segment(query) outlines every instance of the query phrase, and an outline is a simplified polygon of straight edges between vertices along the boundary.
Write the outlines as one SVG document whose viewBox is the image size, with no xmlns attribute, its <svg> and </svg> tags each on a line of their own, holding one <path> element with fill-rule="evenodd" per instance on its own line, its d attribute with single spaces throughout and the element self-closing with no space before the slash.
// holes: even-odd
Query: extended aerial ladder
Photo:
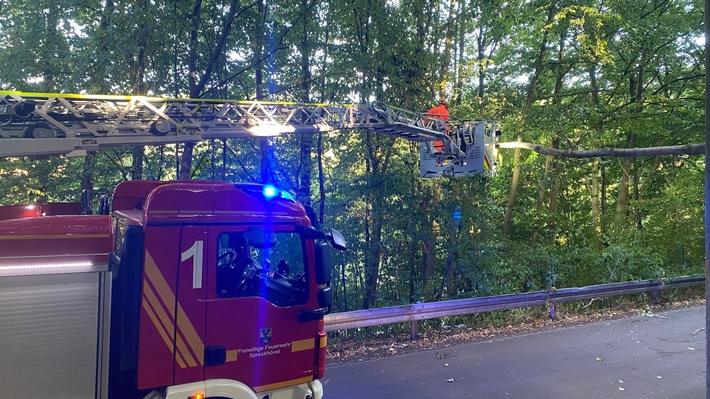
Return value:
<svg viewBox="0 0 710 399">
<path fill-rule="evenodd" d="M 30 93 L 0 90 L 0 157 L 60 155 L 77 156 L 106 147 L 138 145 L 158 145 L 193 142 L 209 139 L 260 137 L 270 137 L 291 133 L 311 133 L 360 129 L 369 130 L 395 136 L 420 143 L 420 173 L 422 177 L 469 176 L 481 173 L 495 173 L 499 131 L 495 122 L 487 121 L 468 122 L 453 118 L 444 124 L 440 119 L 375 102 L 371 104 L 307 104 L 274 102 L 195 99 L 172 99 L 157 97 Z M 444 143 L 443 149 L 434 147 L 435 140 Z"/>
</svg>

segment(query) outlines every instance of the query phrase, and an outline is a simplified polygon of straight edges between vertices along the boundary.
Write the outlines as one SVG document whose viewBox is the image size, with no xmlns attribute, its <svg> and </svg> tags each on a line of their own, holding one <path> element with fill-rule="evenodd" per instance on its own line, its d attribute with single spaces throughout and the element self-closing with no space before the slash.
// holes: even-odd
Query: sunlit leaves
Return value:
<svg viewBox="0 0 710 399">
<path fill-rule="evenodd" d="M 231 4 L 214 0 L 203 0 L 194 49 L 196 74 L 203 73 L 212 59 L 214 71 L 199 95 L 212 98 L 254 99 L 256 70 L 263 70 L 269 99 L 290 101 L 304 98 L 331 103 L 378 100 L 415 111 L 427 110 L 441 93 L 461 101 L 452 102 L 452 113 L 465 120 L 492 119 L 499 121 L 503 141 L 515 140 L 519 132 L 536 144 L 574 150 L 628 146 L 631 135 L 640 147 L 700 143 L 703 137 L 704 64 L 701 2 L 675 0 L 654 2 L 638 0 L 586 1 L 474 1 L 382 0 L 271 2 L 267 20 L 246 0 L 237 3 L 241 10 L 223 49 L 211 58 Z M 702 164 L 690 157 L 637 158 L 626 171 L 623 160 L 553 160 L 535 153 L 522 154 L 521 179 L 510 237 L 502 237 L 501 224 L 513 174 L 512 151 L 503 150 L 497 177 L 425 180 L 418 178 L 418 146 L 404 140 L 360 131 L 344 131 L 323 135 L 324 196 L 314 175 L 310 188 L 316 209 L 323 205 L 326 225 L 340 227 L 352 245 L 350 251 L 333 255 L 337 265 L 336 308 L 360 306 L 366 293 L 365 266 L 379 250 L 379 305 L 499 293 L 546 288 L 555 274 L 559 285 L 569 286 L 701 271 L 702 258 Z M 0 9 L 0 85 L 4 89 L 131 94 L 144 88 L 150 94 L 181 97 L 189 93 L 191 14 L 196 3 L 190 0 L 88 0 L 79 2 L 7 0 Z M 0 160 L 0 189 L 5 204 L 42 200 L 75 200 L 78 196 L 82 160 L 76 159 Z M 193 156 L 192 178 L 234 181 L 258 181 L 260 164 L 259 142 L 251 139 L 198 143 Z M 303 138 L 295 135 L 274 139 L 275 181 L 286 190 L 298 190 Z M 98 153 L 93 177 L 96 190 L 108 195 L 118 182 L 132 177 L 130 149 L 116 148 Z M 146 148 L 143 177 L 153 179 L 176 179 L 182 145 Z M 616 208 L 622 177 L 630 178 L 630 199 L 617 221 Z M 268 55 L 257 57 L 257 27 L 265 27 Z M 450 213 L 457 206 L 463 214 L 461 231 L 455 230 Z M 455 258 L 441 294 L 446 260 Z M 600 213 L 599 226 L 592 218 L 595 201 Z M 449 6 L 465 10 L 450 19 Z M 372 240 L 374 228 L 380 228 L 380 240 Z M 536 88 L 529 89 L 536 70 Z"/>
</svg>

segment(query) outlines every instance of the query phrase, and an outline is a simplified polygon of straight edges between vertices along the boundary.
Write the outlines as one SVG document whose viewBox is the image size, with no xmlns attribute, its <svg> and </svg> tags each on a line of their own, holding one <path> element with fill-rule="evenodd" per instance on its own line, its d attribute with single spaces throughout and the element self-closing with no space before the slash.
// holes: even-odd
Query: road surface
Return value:
<svg viewBox="0 0 710 399">
<path fill-rule="evenodd" d="M 611 398 L 694 399 L 705 398 L 705 307 L 695 307 L 651 315 L 640 315 L 623 319 L 557 329 L 508 338 L 410 354 L 347 365 L 329 367 L 323 380 L 326 399 L 492 399 L 496 398 L 549 399 L 553 398 L 576 399 Z"/>
</svg>

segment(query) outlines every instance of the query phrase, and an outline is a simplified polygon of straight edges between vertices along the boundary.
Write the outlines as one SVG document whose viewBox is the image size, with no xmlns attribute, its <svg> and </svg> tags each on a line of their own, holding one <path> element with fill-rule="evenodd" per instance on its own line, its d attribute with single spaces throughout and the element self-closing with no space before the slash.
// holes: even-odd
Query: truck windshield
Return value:
<svg viewBox="0 0 710 399">
<path fill-rule="evenodd" d="M 266 299 L 279 306 L 283 306 L 306 303 L 308 299 L 307 273 L 304 267 L 303 242 L 299 234 L 292 232 L 250 232 L 225 232 L 218 236 L 216 272 L 217 296 L 225 298 L 258 296 Z"/>
</svg>

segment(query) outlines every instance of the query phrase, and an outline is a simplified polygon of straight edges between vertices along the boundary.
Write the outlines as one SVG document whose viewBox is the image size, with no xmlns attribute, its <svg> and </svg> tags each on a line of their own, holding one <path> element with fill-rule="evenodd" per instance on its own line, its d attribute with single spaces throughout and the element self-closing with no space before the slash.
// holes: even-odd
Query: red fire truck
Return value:
<svg viewBox="0 0 710 399">
<path fill-rule="evenodd" d="M 104 200 L 93 215 L 86 199 L 79 203 L 21 205 L 0 207 L 0 385 L 3 397 L 19 398 L 178 399 L 315 399 L 323 396 L 320 380 L 324 373 L 327 338 L 322 321 L 332 302 L 329 244 L 340 251 L 346 248 L 341 233 L 321 230 L 312 208 L 297 203 L 288 193 L 269 186 L 195 181 L 168 182 L 128 181 L 116 187 L 110 204 Z M 368 129 L 421 143 L 421 177 L 462 176 L 495 172 L 496 146 L 499 133 L 495 122 L 452 122 L 445 128 L 418 114 L 377 103 L 369 105 L 335 105 L 249 102 L 216 100 L 26 93 L 0 91 L 0 157 L 78 155 L 105 147 L 131 145 L 156 145 L 218 139 L 353 129 Z M 446 151 L 433 152 L 431 141 L 446 141 Z"/>
<path fill-rule="evenodd" d="M 0 385 L 6 398 L 163 398 L 167 399 L 230 398 L 236 399 L 321 398 L 326 346 L 323 318 L 331 304 L 329 242 L 338 249 L 346 247 L 341 234 L 334 230 L 326 232 L 312 225 L 317 219 L 285 192 L 269 186 L 192 181 L 178 182 L 131 181 L 120 184 L 113 194 L 111 215 L 82 215 L 82 204 L 43 204 L 0 208 L 0 367 Z"/>
</svg>

